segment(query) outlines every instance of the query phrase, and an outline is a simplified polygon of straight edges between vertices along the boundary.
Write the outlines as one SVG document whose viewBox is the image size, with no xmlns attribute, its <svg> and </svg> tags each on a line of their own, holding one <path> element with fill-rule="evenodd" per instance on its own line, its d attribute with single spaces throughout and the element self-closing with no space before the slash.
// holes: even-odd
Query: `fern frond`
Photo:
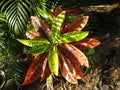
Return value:
<svg viewBox="0 0 120 90">
<path fill-rule="evenodd" d="M 24 77 L 26 73 L 27 69 L 26 68 L 26 64 L 23 62 L 16 62 L 18 63 L 14 63 L 13 68 L 14 72 L 13 79 L 14 80 L 16 85 L 19 87 L 21 87 L 22 83 L 24 79 Z"/>
<path fill-rule="evenodd" d="M 8 25 L 11 30 L 13 30 L 13 32 L 17 35 L 19 35 L 25 33 L 25 29 L 27 21 L 28 21 L 30 12 L 30 1 L 26 0 L 25 1 L 17 0 L 12 1 L 10 0 L 4 0 L 1 2 L 0 3 L 1 12 L 3 12 L 7 20 Z"/>
</svg>

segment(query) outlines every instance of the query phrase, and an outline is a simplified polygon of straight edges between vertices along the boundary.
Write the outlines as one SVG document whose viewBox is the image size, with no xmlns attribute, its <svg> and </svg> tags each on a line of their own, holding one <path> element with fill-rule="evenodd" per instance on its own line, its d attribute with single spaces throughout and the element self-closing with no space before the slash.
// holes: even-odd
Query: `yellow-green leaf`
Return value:
<svg viewBox="0 0 120 90">
<path fill-rule="evenodd" d="M 83 31 L 79 32 L 69 32 L 61 35 L 60 40 L 59 38 L 59 43 L 67 43 L 79 41 L 83 39 L 88 36 L 89 32 L 87 31 L 81 32 Z"/>
<path fill-rule="evenodd" d="M 49 67 L 52 73 L 53 72 L 57 77 L 58 73 L 59 66 L 58 57 L 58 53 L 57 46 L 53 46 L 53 48 L 49 51 L 48 60 Z"/>
<path fill-rule="evenodd" d="M 37 12 L 44 20 L 48 22 L 48 23 L 53 21 L 52 17 L 46 10 L 40 9 L 38 6 L 37 8 Z"/>
<path fill-rule="evenodd" d="M 27 51 L 31 54 L 39 54 L 47 52 L 50 50 L 51 46 L 50 44 L 40 44 L 42 45 L 38 45 L 34 46 Z"/>
<path fill-rule="evenodd" d="M 27 40 L 21 39 L 17 39 L 18 41 L 27 46 L 32 47 L 37 45 L 46 44 L 50 44 L 50 43 L 47 39 L 41 38 L 37 39 L 33 39 Z"/>
<path fill-rule="evenodd" d="M 57 40 L 60 35 L 60 30 L 65 17 L 65 11 L 62 11 L 55 19 L 51 27 L 52 33 L 51 37 L 53 42 Z"/>
</svg>

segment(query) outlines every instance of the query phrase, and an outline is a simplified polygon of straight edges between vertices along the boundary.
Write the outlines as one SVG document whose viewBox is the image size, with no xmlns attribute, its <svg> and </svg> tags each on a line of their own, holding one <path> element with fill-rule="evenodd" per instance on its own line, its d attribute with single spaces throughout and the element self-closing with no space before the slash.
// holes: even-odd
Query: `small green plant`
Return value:
<svg viewBox="0 0 120 90">
<path fill-rule="evenodd" d="M 97 40 L 93 38 L 85 38 L 88 36 L 89 32 L 87 31 L 81 31 L 84 27 L 86 24 L 88 20 L 88 16 L 80 16 L 78 15 L 73 22 L 69 23 L 65 22 L 65 18 L 68 16 L 74 17 L 73 12 L 73 10 L 71 14 L 70 10 L 63 11 L 59 8 L 58 8 L 52 12 L 47 13 L 38 8 L 38 9 L 41 13 L 41 17 L 43 15 L 45 15 L 42 17 L 49 20 L 42 20 L 42 19 L 35 16 L 32 17 L 32 20 L 34 28 L 32 29 L 36 29 L 39 31 L 33 32 L 27 32 L 26 35 L 31 39 L 16 39 L 20 42 L 29 47 L 28 52 L 29 53 L 35 56 L 32 62 L 29 67 L 24 80 L 23 85 L 29 84 L 34 82 L 39 79 L 42 81 L 48 78 L 50 77 L 48 76 L 54 75 L 58 76 L 60 73 L 67 81 L 73 84 L 77 84 L 77 79 L 81 79 L 84 75 L 82 71 L 79 67 L 79 65 L 83 65 L 87 67 L 89 67 L 89 63 L 86 56 L 84 54 L 81 50 L 89 48 L 93 48 L 101 43 Z M 46 14 L 47 18 L 45 17 L 44 17 Z"/>
</svg>

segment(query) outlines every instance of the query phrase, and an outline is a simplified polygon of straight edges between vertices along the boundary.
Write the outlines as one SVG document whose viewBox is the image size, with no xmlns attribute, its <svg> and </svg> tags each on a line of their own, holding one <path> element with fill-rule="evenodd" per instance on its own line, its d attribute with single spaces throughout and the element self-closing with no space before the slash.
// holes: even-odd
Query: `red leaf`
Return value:
<svg viewBox="0 0 120 90">
<path fill-rule="evenodd" d="M 65 9 L 66 13 L 66 15 L 79 15 L 84 12 L 82 9 L 78 9 L 75 8 L 71 9 Z"/>
<path fill-rule="evenodd" d="M 61 31 L 61 34 L 68 32 L 76 31 L 80 31 L 84 28 L 87 23 L 89 17 L 87 16 L 84 16 L 80 17 L 67 26 Z"/>
<path fill-rule="evenodd" d="M 62 55 L 59 55 L 60 69 L 62 76 L 69 82 L 73 84 L 77 84 L 78 82 L 77 83 L 77 78 L 75 77 L 76 73 L 75 70 L 71 64 L 71 63 L 66 60 L 65 59 Z"/>
<path fill-rule="evenodd" d="M 48 62 L 46 66 L 46 67 L 42 75 L 41 74 L 41 79 L 42 81 L 49 77 L 52 73 L 50 70 L 49 65 L 48 67 Z"/>
<path fill-rule="evenodd" d="M 59 14 L 63 11 L 59 5 L 58 8 L 57 6 L 54 12 L 55 17 L 59 15 L 57 14 Z"/>
<path fill-rule="evenodd" d="M 82 40 L 77 42 L 71 43 L 72 44 L 81 50 L 88 49 L 89 48 L 93 48 L 99 45 L 100 43 L 100 41 L 94 38 L 86 38 Z"/>
<path fill-rule="evenodd" d="M 47 54 L 46 53 L 36 56 L 32 63 L 30 65 L 27 72 L 24 80 L 23 85 L 29 84 L 34 82 L 38 79 L 40 78 L 43 73 L 43 72 L 45 69 L 47 62 Z"/>
<path fill-rule="evenodd" d="M 63 44 L 65 45 L 61 45 L 61 46 L 66 53 L 67 51 L 66 55 L 68 59 L 68 56 L 70 60 L 75 60 L 76 64 L 79 64 L 77 63 L 78 61 L 80 65 L 85 65 L 83 66 L 89 67 L 89 64 L 86 56 L 78 49 L 71 44 Z"/>
<path fill-rule="evenodd" d="M 79 67 L 79 62 L 78 61 L 70 51 L 66 50 L 61 48 L 61 54 L 65 57 L 63 58 L 68 58 L 65 60 L 69 60 L 74 68 L 76 72 L 76 76 L 74 76 L 78 79 L 80 79 L 84 77 L 84 75 L 82 71 Z"/>
<path fill-rule="evenodd" d="M 56 10 L 52 10 L 48 13 L 54 18 L 57 16 L 59 16 L 57 15 L 63 11 L 66 11 L 66 15 L 79 15 L 84 12 L 83 11 L 82 9 L 75 9 L 77 8 L 69 9 L 63 9 L 59 6 L 54 9 Z"/>
</svg>

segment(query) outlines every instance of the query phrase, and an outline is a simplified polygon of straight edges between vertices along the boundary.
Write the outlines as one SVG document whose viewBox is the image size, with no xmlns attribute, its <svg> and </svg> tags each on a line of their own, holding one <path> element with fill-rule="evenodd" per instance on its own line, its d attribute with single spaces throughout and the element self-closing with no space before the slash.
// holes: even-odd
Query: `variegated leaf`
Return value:
<svg viewBox="0 0 120 90">
<path fill-rule="evenodd" d="M 88 31 L 83 31 L 85 32 L 80 31 L 82 32 L 69 32 L 61 35 L 59 41 L 58 39 L 59 43 L 68 43 L 82 40 L 83 38 L 84 40 L 85 36 L 86 38 L 89 33 Z"/>
<path fill-rule="evenodd" d="M 65 44 L 61 46 L 63 47 L 62 48 L 67 52 L 71 54 L 70 55 L 68 54 L 70 58 L 73 58 L 78 61 L 80 65 L 85 65 L 83 66 L 89 67 L 89 63 L 87 58 L 81 51 L 71 44 Z"/>
<path fill-rule="evenodd" d="M 41 38 L 37 39 L 35 39 L 27 40 L 23 39 L 25 40 L 21 39 L 17 39 L 18 41 L 27 46 L 32 47 L 37 45 L 50 44 L 50 43 L 47 39 Z"/>
<path fill-rule="evenodd" d="M 48 24 L 46 23 L 45 22 L 45 21 L 35 16 L 32 16 L 31 19 L 32 19 L 32 23 L 34 27 L 38 32 L 39 30 L 40 35 L 43 37 L 45 37 L 45 35 L 50 36 L 51 32 Z"/>
<path fill-rule="evenodd" d="M 68 26 L 64 28 L 61 32 L 62 33 L 71 32 L 76 31 L 80 31 L 84 28 L 87 23 L 89 17 L 87 16 L 83 16 L 76 19 L 76 20 L 71 23 L 72 24 L 66 25 Z"/>
<path fill-rule="evenodd" d="M 45 10 L 41 9 L 38 7 L 37 6 L 37 11 L 38 13 L 46 22 L 51 23 L 53 20 L 52 16 Z"/>
<path fill-rule="evenodd" d="M 42 81 L 48 78 L 52 73 L 50 70 L 48 63 L 47 64 L 45 70 L 44 70 L 42 75 L 41 76 L 41 81 Z"/>
<path fill-rule="evenodd" d="M 41 44 L 39 45 L 40 44 L 36 45 L 29 49 L 28 52 L 31 54 L 39 54 L 47 52 L 51 49 L 51 45 L 49 44 Z"/>
<path fill-rule="evenodd" d="M 58 57 L 58 53 L 57 46 L 53 46 L 51 50 L 49 51 L 48 60 L 49 67 L 52 73 L 53 72 L 57 77 L 58 73 L 59 66 Z"/>
<path fill-rule="evenodd" d="M 75 58 L 77 57 L 73 57 L 75 56 L 69 51 L 64 48 L 66 47 L 62 48 L 64 47 L 60 47 L 61 52 L 59 53 L 63 54 L 61 55 L 65 57 L 64 58 L 70 62 L 74 68 L 76 73 L 75 77 L 76 79 L 80 79 L 84 77 L 84 75 L 82 71 L 79 67 L 79 61 Z"/>
<path fill-rule="evenodd" d="M 72 44 L 81 50 L 91 48 L 93 48 L 99 45 L 100 43 L 100 41 L 94 38 L 86 38 L 82 40 L 77 42 L 71 43 Z"/>
<path fill-rule="evenodd" d="M 36 56 L 32 63 L 30 65 L 26 74 L 23 84 L 24 85 L 32 83 L 39 79 L 43 73 L 43 71 L 44 71 L 47 64 L 47 54 L 43 54 Z"/>
<path fill-rule="evenodd" d="M 67 61 L 69 60 L 65 60 L 65 59 L 60 53 L 59 55 L 60 69 L 62 76 L 69 82 L 73 84 L 77 84 L 78 82 L 77 83 L 77 78 L 75 77 L 76 73 L 74 68 L 73 67 L 70 62 Z"/>
<path fill-rule="evenodd" d="M 65 11 L 64 11 L 60 13 L 55 19 L 51 27 L 52 34 L 51 35 L 52 42 L 56 42 L 57 41 L 59 36 L 60 36 L 60 30 L 65 17 Z"/>
</svg>

